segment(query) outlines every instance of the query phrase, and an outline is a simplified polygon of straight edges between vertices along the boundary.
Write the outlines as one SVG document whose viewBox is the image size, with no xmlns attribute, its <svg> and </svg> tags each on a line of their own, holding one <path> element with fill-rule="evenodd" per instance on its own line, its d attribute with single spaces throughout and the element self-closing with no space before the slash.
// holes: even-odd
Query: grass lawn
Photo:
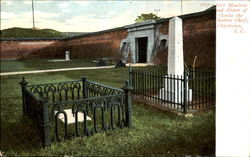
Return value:
<svg viewBox="0 0 250 157">
<path fill-rule="evenodd" d="M 73 80 L 79 79 L 81 75 L 86 75 L 89 79 L 119 88 L 124 86 L 124 82 L 128 77 L 128 73 L 127 68 L 122 68 L 118 69 L 85 70 L 61 72 L 6 76 L 1 76 L 1 152 L 6 155 L 12 156 L 16 155 L 21 156 L 47 156 L 70 155 L 95 156 L 103 155 L 104 156 L 126 156 L 145 155 L 149 156 L 156 155 L 174 156 L 187 155 L 215 155 L 215 111 L 213 110 L 206 112 L 187 118 L 155 109 L 142 104 L 132 103 L 132 121 L 133 125 L 132 129 L 125 128 L 125 129 L 99 133 L 89 137 L 79 138 L 68 140 L 58 143 L 54 143 L 49 147 L 43 149 L 38 140 L 34 126 L 29 120 L 22 117 L 22 108 L 21 91 L 19 83 L 24 76 L 30 84 L 46 83 Z M 34 60 L 34 64 L 30 64 L 20 63 L 25 68 L 31 68 L 42 67 L 42 65 L 36 65 Z M 13 65 L 14 72 L 18 68 Z M 50 66 L 43 65 L 48 68 Z M 80 64 L 80 62 L 73 64 Z M 19 67 L 19 70 L 23 69 Z"/>
<path fill-rule="evenodd" d="M 22 71 L 39 70 L 56 69 L 65 68 L 84 67 L 94 67 L 98 64 L 96 63 L 92 63 L 92 60 L 90 59 L 73 59 L 72 61 L 66 62 L 48 62 L 48 60 L 44 59 L 38 59 L 36 60 L 26 60 L 8 61 L 1 61 L 1 72 L 11 72 Z"/>
</svg>

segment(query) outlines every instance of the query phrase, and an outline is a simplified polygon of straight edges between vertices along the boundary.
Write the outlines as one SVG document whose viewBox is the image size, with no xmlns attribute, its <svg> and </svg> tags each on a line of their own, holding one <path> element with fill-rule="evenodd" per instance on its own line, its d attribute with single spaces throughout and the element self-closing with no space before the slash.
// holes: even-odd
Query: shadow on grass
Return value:
<svg viewBox="0 0 250 157">
<path fill-rule="evenodd" d="M 14 122 L 10 123 L 12 122 L 1 121 L 1 148 L 3 152 L 8 151 L 13 153 L 16 152 L 31 150 L 33 148 L 41 148 L 42 146 L 41 140 L 39 136 L 38 137 L 38 132 L 35 126 L 32 122 L 32 121 L 24 117 L 19 117 L 19 119 Z"/>
</svg>

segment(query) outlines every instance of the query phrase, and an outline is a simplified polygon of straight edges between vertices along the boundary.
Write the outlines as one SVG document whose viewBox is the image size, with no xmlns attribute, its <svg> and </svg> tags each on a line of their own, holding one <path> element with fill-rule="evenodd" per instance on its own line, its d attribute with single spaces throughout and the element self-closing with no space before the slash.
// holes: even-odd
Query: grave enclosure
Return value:
<svg viewBox="0 0 250 157">
<path fill-rule="evenodd" d="M 84 77 L 80 80 L 47 84 L 29 85 L 24 78 L 20 83 L 22 90 L 23 111 L 23 115 L 26 116 L 36 124 L 43 146 L 49 146 L 53 142 L 59 141 L 76 137 L 90 136 L 96 133 L 110 130 L 119 129 L 132 126 L 131 113 L 131 90 L 132 90 L 127 81 L 125 87 L 121 89 L 111 87 L 94 82 L 93 82 Z"/>
</svg>

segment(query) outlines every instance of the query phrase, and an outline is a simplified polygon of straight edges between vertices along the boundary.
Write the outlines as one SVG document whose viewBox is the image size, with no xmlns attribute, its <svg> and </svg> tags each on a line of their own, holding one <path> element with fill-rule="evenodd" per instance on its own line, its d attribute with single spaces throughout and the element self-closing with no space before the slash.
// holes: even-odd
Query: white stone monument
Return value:
<svg viewBox="0 0 250 157">
<path fill-rule="evenodd" d="M 174 75 L 177 77 L 178 74 L 179 78 L 184 78 L 183 73 L 184 75 L 184 67 L 183 46 L 183 36 L 182 25 L 182 21 L 179 17 L 175 17 L 169 20 L 169 33 L 168 52 L 168 76 L 165 77 L 170 77 L 169 74 Z M 182 80 L 165 79 L 165 90 L 164 92 L 164 88 L 160 90 L 160 97 L 163 98 L 168 101 L 178 103 L 183 103 L 184 99 L 184 84 Z M 187 98 L 186 100 L 191 101 L 192 99 L 192 90 L 188 88 L 188 83 L 187 82 L 187 90 L 190 90 L 186 93 L 188 93 Z M 165 98 L 164 96 L 165 93 Z"/>
<path fill-rule="evenodd" d="M 69 61 L 70 59 L 70 55 L 69 51 L 65 51 L 65 60 Z"/>
</svg>

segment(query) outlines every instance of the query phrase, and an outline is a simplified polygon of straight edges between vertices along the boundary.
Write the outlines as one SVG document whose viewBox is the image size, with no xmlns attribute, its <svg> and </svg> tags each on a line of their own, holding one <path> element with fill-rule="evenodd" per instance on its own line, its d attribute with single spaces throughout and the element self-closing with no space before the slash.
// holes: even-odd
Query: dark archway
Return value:
<svg viewBox="0 0 250 157">
<path fill-rule="evenodd" d="M 162 39 L 160 42 L 160 47 L 161 49 L 166 47 L 167 41 L 166 39 Z"/>
<path fill-rule="evenodd" d="M 144 37 L 140 38 L 137 38 L 137 45 L 138 59 L 138 63 L 146 63 L 147 61 L 147 49 L 148 41 L 148 37 Z"/>
</svg>

